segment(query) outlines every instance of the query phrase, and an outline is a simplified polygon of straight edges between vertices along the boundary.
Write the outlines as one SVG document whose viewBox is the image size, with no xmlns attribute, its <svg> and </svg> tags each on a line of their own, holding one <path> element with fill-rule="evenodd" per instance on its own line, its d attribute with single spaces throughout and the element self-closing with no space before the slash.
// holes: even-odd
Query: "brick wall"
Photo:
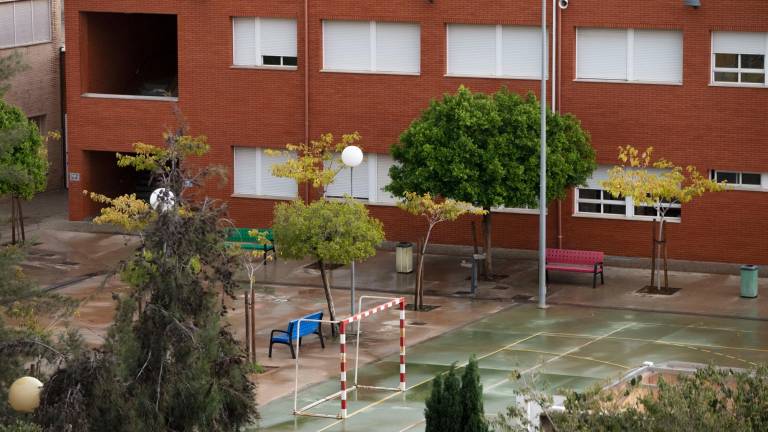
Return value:
<svg viewBox="0 0 768 432">
<path fill-rule="evenodd" d="M 69 39 L 67 73 L 71 78 L 67 98 L 71 117 L 70 166 L 83 177 L 70 189 L 70 218 L 85 219 L 93 209 L 85 203 L 80 192 L 99 181 L 84 161 L 83 150 L 127 151 L 135 140 L 158 143 L 163 128 L 173 124 L 170 101 L 83 98 L 82 69 L 88 66 L 82 11 L 169 13 L 178 14 L 179 42 L 179 104 L 194 133 L 206 134 L 213 147 L 207 161 L 232 167 L 232 146 L 277 147 L 304 140 L 304 65 L 309 60 L 309 135 L 360 131 L 366 151 L 384 153 L 430 100 L 463 84 L 477 91 L 493 92 L 503 85 L 517 92 L 538 92 L 539 81 L 445 77 L 445 26 L 446 22 L 539 25 L 538 2 L 522 1 L 395 0 L 387 2 L 309 1 L 309 59 L 304 58 L 304 3 L 300 1 L 244 1 L 205 2 L 126 0 L 116 1 L 70 0 L 66 18 Z M 709 82 L 710 30 L 768 31 L 768 2 L 756 0 L 706 2 L 698 11 L 683 6 L 682 1 L 652 0 L 637 3 L 573 0 L 560 21 L 559 105 L 562 111 L 576 114 L 590 133 L 600 163 L 614 163 L 617 145 L 656 146 L 659 154 L 683 164 L 695 164 L 703 171 L 718 169 L 765 171 L 768 166 L 768 122 L 764 121 L 768 89 L 710 87 Z M 574 82 L 575 28 L 582 27 L 680 28 L 684 33 L 684 82 L 683 86 Z M 715 261 L 768 263 L 768 224 L 763 216 L 768 210 L 768 194 L 757 192 L 729 192 L 708 196 L 683 208 L 682 223 L 670 224 L 670 257 Z M 421 26 L 421 72 L 419 76 L 322 72 L 322 44 L 321 23 L 323 19 L 354 19 L 418 22 Z M 295 71 L 232 69 L 231 16 L 296 17 L 299 37 L 299 68 Z M 573 248 L 595 248 L 617 255 L 648 256 L 650 248 L 650 226 L 648 222 L 575 217 L 572 193 L 561 205 L 563 246 Z M 502 213 L 494 216 L 494 244 L 505 247 L 536 248 L 537 216 Z M 212 185 L 207 193 L 230 201 L 231 216 L 242 226 L 269 226 L 274 200 L 231 198 L 232 182 L 221 188 Z M 371 205 L 371 212 L 383 221 L 389 240 L 414 240 L 421 235 L 421 222 L 392 207 Z M 471 240 L 470 218 L 439 227 L 434 240 L 441 243 L 469 244 Z M 556 245 L 557 204 L 549 209 L 549 245 Z"/>
<path fill-rule="evenodd" d="M 52 131 L 62 131 L 60 101 L 60 84 L 59 47 L 63 45 L 63 30 L 61 25 L 60 0 L 51 0 L 52 38 L 50 42 L 15 48 L 22 53 L 24 61 L 28 68 L 14 77 L 10 82 L 11 87 L 5 98 L 8 102 L 21 108 L 28 117 L 46 116 L 43 125 L 43 134 Z M 64 187 L 63 150 L 62 140 L 48 140 L 48 157 L 50 165 L 48 179 L 48 189 L 58 189 Z M 10 54 L 14 48 L 0 49 L 0 57 Z"/>
</svg>

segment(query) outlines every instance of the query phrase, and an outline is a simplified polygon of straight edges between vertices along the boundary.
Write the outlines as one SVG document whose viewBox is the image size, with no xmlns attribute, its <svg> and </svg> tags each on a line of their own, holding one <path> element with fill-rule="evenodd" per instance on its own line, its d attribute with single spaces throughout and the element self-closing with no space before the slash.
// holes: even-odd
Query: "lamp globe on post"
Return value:
<svg viewBox="0 0 768 432">
<path fill-rule="evenodd" d="M 33 377 L 26 376 L 18 379 L 11 384 L 8 394 L 10 406 L 17 412 L 33 412 L 40 405 L 40 396 L 43 385 L 41 381 Z"/>
<path fill-rule="evenodd" d="M 344 148 L 341 155 L 342 161 L 346 166 L 350 168 L 350 197 L 354 198 L 353 183 L 353 169 L 362 163 L 364 155 L 362 151 L 358 146 L 351 145 Z M 351 263 L 351 315 L 355 315 L 355 303 L 356 299 L 355 290 L 355 263 L 353 259 Z"/>
</svg>

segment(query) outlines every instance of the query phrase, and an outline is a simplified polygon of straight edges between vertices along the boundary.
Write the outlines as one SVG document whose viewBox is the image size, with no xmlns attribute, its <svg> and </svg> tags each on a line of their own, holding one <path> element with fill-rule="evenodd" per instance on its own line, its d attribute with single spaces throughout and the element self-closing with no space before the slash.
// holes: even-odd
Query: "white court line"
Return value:
<svg viewBox="0 0 768 432">
<path fill-rule="evenodd" d="M 551 362 L 571 354 L 593 343 L 603 339 L 634 325 L 636 323 L 631 323 L 598 337 L 552 358 L 542 362 L 519 373 L 521 375 L 528 373 Z M 492 389 L 511 380 L 509 379 L 509 377 L 487 387 L 483 387 L 484 391 Z"/>
<path fill-rule="evenodd" d="M 525 341 L 529 340 L 542 334 L 542 332 L 538 332 L 507 345 L 477 358 L 477 360 L 480 360 L 496 354 Z M 348 419 L 397 395 L 401 394 L 402 392 L 393 393 L 384 398 L 372 403 L 353 412 L 346 417 Z M 430 377 L 407 388 L 406 391 L 422 385 L 431 381 L 436 377 Z M 322 432 L 328 430 L 328 429 L 341 423 L 347 419 L 342 419 L 328 425 L 318 430 L 317 432 Z M 469 362 L 465 362 L 455 368 L 460 369 L 466 366 Z M 419 423 L 408 426 L 405 430 L 413 427 Z M 447 372 L 442 372 L 442 374 L 446 373 Z"/>
</svg>

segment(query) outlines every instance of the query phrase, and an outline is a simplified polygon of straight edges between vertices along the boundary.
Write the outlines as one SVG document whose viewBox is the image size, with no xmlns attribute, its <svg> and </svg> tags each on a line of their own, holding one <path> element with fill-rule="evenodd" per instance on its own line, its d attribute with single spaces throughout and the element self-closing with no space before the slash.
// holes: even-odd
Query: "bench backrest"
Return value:
<svg viewBox="0 0 768 432">
<path fill-rule="evenodd" d="M 254 230 L 253 228 L 230 228 L 226 241 L 230 242 L 253 243 L 258 243 L 260 239 L 257 237 L 251 236 L 250 232 Z M 267 240 L 271 242 L 273 241 L 273 233 L 271 228 L 256 230 L 260 233 L 264 233 Z"/>
<path fill-rule="evenodd" d="M 570 250 L 566 249 L 547 249 L 546 254 L 546 261 L 549 263 L 557 263 L 583 265 L 593 265 L 597 263 L 602 263 L 604 258 L 604 253 L 600 251 Z"/>
<path fill-rule="evenodd" d="M 289 322 L 287 332 L 292 335 L 293 340 L 294 339 L 308 335 L 314 333 L 322 323 L 310 321 L 302 321 L 299 329 L 297 325 L 298 320 L 293 320 Z M 322 320 L 323 312 L 316 312 L 302 317 L 302 319 Z M 297 334 L 297 330 L 301 332 Z"/>
</svg>

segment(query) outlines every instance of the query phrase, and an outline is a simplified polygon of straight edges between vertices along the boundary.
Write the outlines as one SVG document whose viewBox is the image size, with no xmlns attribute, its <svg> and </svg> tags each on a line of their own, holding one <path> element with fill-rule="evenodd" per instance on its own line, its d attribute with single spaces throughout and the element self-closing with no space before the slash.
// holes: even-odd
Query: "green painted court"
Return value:
<svg viewBox="0 0 768 432">
<path fill-rule="evenodd" d="M 742 368 L 768 361 L 768 321 L 715 318 L 687 315 L 559 306 L 544 310 L 528 304 L 514 306 L 431 340 L 407 348 L 407 391 L 403 393 L 373 390 L 360 390 L 349 394 L 349 417 L 344 421 L 325 418 L 294 416 L 292 395 L 260 407 L 261 421 L 251 430 L 278 431 L 420 431 L 424 429 L 423 417 L 424 401 L 430 390 L 430 383 L 435 374 L 446 370 L 452 362 L 464 364 L 472 353 L 477 355 L 484 389 L 486 414 L 493 414 L 502 410 L 513 401 L 513 390 L 526 382 L 553 393 L 562 388 L 582 389 L 615 378 L 645 362 L 684 361 Z M 360 385 L 395 387 L 398 381 L 398 357 L 394 354 L 377 362 L 360 368 Z M 339 380 L 331 380 L 303 390 L 299 393 L 299 406 L 303 406 L 339 390 Z M 333 399 L 312 409 L 316 413 L 337 414 L 340 400 Z M 510 380 L 513 370 L 523 374 L 522 381 Z"/>
</svg>

